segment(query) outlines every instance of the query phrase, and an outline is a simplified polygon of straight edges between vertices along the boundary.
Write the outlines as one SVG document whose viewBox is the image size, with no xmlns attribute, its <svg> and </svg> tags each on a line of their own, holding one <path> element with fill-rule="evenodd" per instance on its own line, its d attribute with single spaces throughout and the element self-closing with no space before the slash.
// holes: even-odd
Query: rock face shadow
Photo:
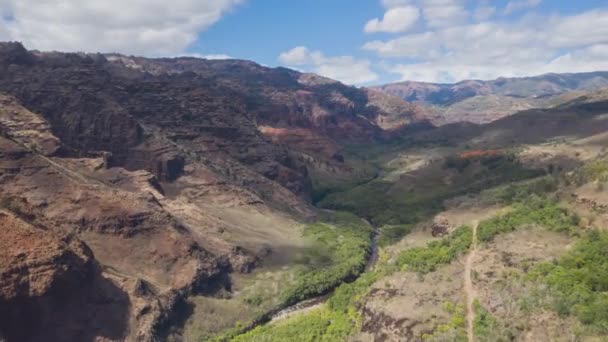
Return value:
<svg viewBox="0 0 608 342">
<path fill-rule="evenodd" d="M 130 302 L 127 294 L 110 280 L 103 277 L 98 267 L 94 266 L 89 275 L 79 284 L 70 284 L 76 286 L 53 286 L 52 290 L 42 296 L 36 297 L 23 297 L 7 302 L 0 302 L 0 341 L 13 342 L 55 341 L 60 342 L 76 341 L 91 342 L 100 340 L 123 341 L 129 332 L 129 320 Z"/>
</svg>

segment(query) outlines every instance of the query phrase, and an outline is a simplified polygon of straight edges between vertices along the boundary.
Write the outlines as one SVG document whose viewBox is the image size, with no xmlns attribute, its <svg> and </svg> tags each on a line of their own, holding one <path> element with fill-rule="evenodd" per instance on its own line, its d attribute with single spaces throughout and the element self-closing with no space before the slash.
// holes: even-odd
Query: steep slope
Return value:
<svg viewBox="0 0 608 342">
<path fill-rule="evenodd" d="M 48 124 L 37 115 L 21 107 L 10 97 L 2 96 L 0 128 L 0 207 L 4 209 L 3 242 L 12 245 L 3 256 L 2 271 L 10 282 L 32 290 L 5 297 L 3 331 L 12 340 L 39 340 L 39 334 L 49 334 L 52 340 L 63 341 L 91 339 L 98 333 L 109 340 L 136 339 L 146 341 L 154 340 L 160 326 L 170 316 L 176 302 L 193 292 L 202 291 L 233 266 L 238 267 L 243 256 L 232 256 L 229 245 L 223 251 L 225 255 L 214 255 L 200 246 L 206 244 L 161 205 L 156 178 L 147 172 L 132 173 L 122 169 L 105 169 L 103 159 L 68 159 L 44 156 L 49 141 L 59 143 L 58 139 L 47 132 Z M 89 247 L 76 247 L 75 255 L 59 241 L 84 241 Z M 41 261 L 25 261 L 21 268 L 11 258 L 36 257 L 39 249 Z M 108 317 L 101 317 L 95 326 L 86 326 L 97 309 L 103 316 L 108 309 Z M 24 315 L 32 317 L 32 326 L 40 325 L 38 330 L 23 329 Z M 65 317 L 67 322 L 55 322 L 54 315 Z M 72 282 L 64 284 L 62 271 Z M 108 303 L 107 309 L 102 305 L 96 308 L 99 301 Z M 77 309 L 87 310 L 81 318 Z M 71 264 L 62 265 L 64 259 Z M 71 310 L 68 315 L 61 310 Z M 27 285 L 28 279 L 35 284 Z M 253 262 L 253 256 L 247 262 Z"/>
<path fill-rule="evenodd" d="M 310 198 L 311 186 L 306 167 L 329 164 L 338 172 L 350 172 L 339 153 L 344 143 L 367 142 L 385 137 L 388 131 L 419 121 L 415 108 L 395 98 L 368 96 L 368 92 L 327 79 L 282 68 L 270 69 L 243 60 L 211 61 L 192 58 L 152 59 L 114 55 L 92 55 L 30 52 L 18 43 L 2 43 L 0 47 L 0 90 L 15 96 L 23 105 L 45 117 L 66 148 L 62 155 L 79 156 L 93 156 L 105 153 L 110 166 L 122 166 L 130 170 L 145 169 L 152 172 L 162 181 L 173 181 L 182 173 L 185 165 L 194 160 L 199 161 L 257 194 L 270 205 L 302 211 L 297 198 L 286 199 L 293 193 L 305 200 Z M 302 138 L 310 143 L 301 143 Z"/>
<path fill-rule="evenodd" d="M 408 125 L 420 122 L 415 108 L 394 97 L 346 86 L 325 78 L 284 69 L 269 69 L 247 61 L 208 61 L 188 58 L 150 60 L 135 57 L 32 52 L 17 43 L 0 43 L 0 210 L 29 228 L 33 240 L 64 241 L 64 235 L 81 244 L 89 251 L 79 272 L 95 275 L 82 281 L 84 294 L 69 291 L 57 297 L 51 285 L 36 293 L 23 294 L 22 299 L 6 296 L 0 333 L 12 340 L 36 340 L 39 336 L 27 335 L 16 322 L 31 312 L 18 311 L 24 300 L 33 311 L 42 306 L 37 333 L 55 335 L 67 326 L 77 330 L 56 339 L 157 340 L 172 332 L 180 306 L 190 297 L 234 296 L 230 287 L 251 281 L 245 274 L 267 263 L 278 276 L 289 276 L 289 283 L 294 282 L 294 270 L 283 269 L 312 247 L 302 234 L 303 224 L 317 215 L 310 203 L 315 167 L 348 178 L 357 171 L 342 154 L 344 145 L 386 139 Z M 48 322 L 53 313 L 61 314 L 60 302 L 88 310 L 90 298 L 105 301 L 105 296 L 114 296 L 112 320 L 100 321 L 98 327 L 86 326 L 87 313 L 53 329 Z M 12 253 L 2 260 L 1 273 L 14 278 Z M 55 254 L 49 256 L 48 269 L 65 269 Z M 56 255 L 71 253 L 71 247 L 57 244 Z M 17 245 L 25 238 L 15 237 Z"/>
<path fill-rule="evenodd" d="M 397 96 L 407 101 L 416 102 L 429 106 L 429 119 L 434 123 L 439 125 L 460 122 L 487 123 L 526 109 L 551 107 L 559 97 L 570 92 L 586 92 L 608 87 L 608 72 L 594 72 L 590 73 L 564 74 L 548 74 L 534 77 L 514 78 L 500 78 L 489 81 L 468 80 L 452 84 L 439 84 L 408 81 L 384 85 L 376 88 L 389 94 Z"/>
<path fill-rule="evenodd" d="M 608 239 L 606 232 L 608 163 L 605 155 L 608 138 L 608 101 L 603 91 L 567 102 L 558 108 L 529 110 L 483 125 L 461 123 L 410 134 L 393 141 L 359 150 L 360 155 L 372 160 L 385 171 L 372 181 L 328 196 L 317 205 L 333 210 L 347 210 L 367 218 L 380 228 L 380 261 L 372 271 L 349 284 L 342 285 L 326 302 L 240 336 L 237 341 L 281 340 L 392 341 L 497 341 L 502 340 L 539 341 L 580 339 L 584 341 L 605 340 L 608 332 L 603 298 L 607 274 L 605 252 Z"/>
<path fill-rule="evenodd" d="M 39 340 L 68 341 L 72 340 L 91 341 L 96 339 L 115 340 L 122 340 L 128 333 L 129 299 L 122 289 L 100 275 L 100 270 L 87 246 L 76 239 L 67 235 L 56 235 L 47 230 L 32 226 L 10 213 L 0 210 L 0 224 L 3 230 L 0 242 L 0 323 L 0 337 L 4 336 L 9 341 L 34 341 Z"/>
</svg>

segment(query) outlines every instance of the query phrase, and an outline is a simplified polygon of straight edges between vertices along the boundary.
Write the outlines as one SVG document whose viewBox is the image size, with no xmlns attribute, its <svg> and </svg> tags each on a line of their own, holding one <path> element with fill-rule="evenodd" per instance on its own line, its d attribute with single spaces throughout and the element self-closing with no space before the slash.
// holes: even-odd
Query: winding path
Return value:
<svg viewBox="0 0 608 342">
<path fill-rule="evenodd" d="M 472 281 L 472 267 L 474 258 L 475 258 L 477 246 L 477 233 L 478 221 L 473 221 L 473 230 L 471 247 L 465 262 L 464 281 L 464 287 L 466 299 L 466 309 L 467 331 L 468 341 L 471 342 L 475 341 L 473 325 L 474 327 L 474 306 L 475 290 Z"/>
</svg>

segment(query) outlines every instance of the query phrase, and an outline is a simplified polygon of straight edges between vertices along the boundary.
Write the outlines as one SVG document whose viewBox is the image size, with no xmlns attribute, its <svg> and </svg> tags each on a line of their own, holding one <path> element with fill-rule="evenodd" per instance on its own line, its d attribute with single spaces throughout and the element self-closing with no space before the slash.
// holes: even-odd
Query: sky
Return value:
<svg viewBox="0 0 608 342">
<path fill-rule="evenodd" d="M 578 72 L 608 70 L 608 0 L 287 0 L 0 0 L 0 40 L 22 41 L 28 49 L 67 51 L 115 52 L 153 57 L 194 56 L 206 58 L 235 58 L 251 60 L 270 67 L 281 66 L 316 73 L 354 85 L 372 85 L 406 80 L 447 83 L 468 79 L 486 79 L 535 75 L 552 72 Z"/>
</svg>

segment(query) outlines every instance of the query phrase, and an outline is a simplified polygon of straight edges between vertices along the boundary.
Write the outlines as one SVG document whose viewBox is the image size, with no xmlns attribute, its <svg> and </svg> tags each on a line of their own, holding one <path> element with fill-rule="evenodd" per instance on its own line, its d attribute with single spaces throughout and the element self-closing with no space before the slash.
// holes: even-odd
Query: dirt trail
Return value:
<svg viewBox="0 0 608 342">
<path fill-rule="evenodd" d="M 467 329 L 468 342 L 473 342 L 475 341 L 473 329 L 474 315 L 474 310 L 473 306 L 475 295 L 475 290 L 473 286 L 471 274 L 473 261 L 475 257 L 477 246 L 477 231 L 478 221 L 473 221 L 473 231 L 471 248 L 465 262 L 464 281 L 464 287 L 466 299 L 466 307 Z"/>
</svg>

